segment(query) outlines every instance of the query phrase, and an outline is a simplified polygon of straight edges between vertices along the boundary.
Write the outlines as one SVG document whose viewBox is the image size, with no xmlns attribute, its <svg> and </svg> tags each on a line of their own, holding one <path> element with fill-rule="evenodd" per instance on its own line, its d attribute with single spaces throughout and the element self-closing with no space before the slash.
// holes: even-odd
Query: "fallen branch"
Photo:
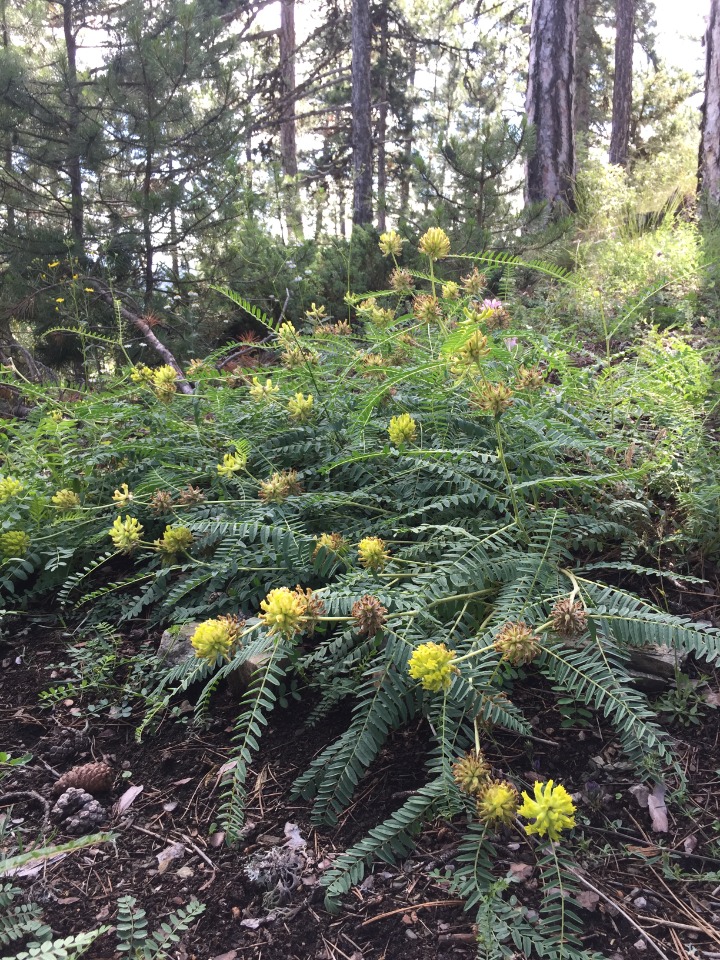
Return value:
<svg viewBox="0 0 720 960">
<path fill-rule="evenodd" d="M 170 366 L 178 373 L 180 380 L 177 385 L 180 392 L 186 395 L 192 395 L 194 391 L 187 380 L 184 372 L 176 359 L 169 349 L 159 341 L 148 324 L 141 315 L 125 306 L 105 283 L 94 278 L 89 278 L 88 282 L 93 284 L 95 290 L 103 301 L 113 308 L 118 310 L 122 318 L 132 324 L 142 332 L 143 336 L 155 352 Z"/>
</svg>

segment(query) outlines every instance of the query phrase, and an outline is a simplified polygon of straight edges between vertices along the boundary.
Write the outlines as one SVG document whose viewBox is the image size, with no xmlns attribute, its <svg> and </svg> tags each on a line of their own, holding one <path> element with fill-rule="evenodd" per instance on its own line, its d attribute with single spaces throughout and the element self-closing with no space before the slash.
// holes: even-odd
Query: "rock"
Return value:
<svg viewBox="0 0 720 960">
<path fill-rule="evenodd" d="M 645 647 L 628 649 L 629 659 L 629 665 L 636 670 L 657 677 L 664 677 L 670 679 L 674 679 L 677 670 L 681 670 L 687 658 L 687 653 L 677 651 L 669 647 L 652 645 Z"/>
<path fill-rule="evenodd" d="M 166 667 L 170 668 L 178 665 L 189 658 L 194 656 L 194 651 L 190 642 L 192 636 L 199 625 L 199 621 L 195 621 L 178 626 L 175 626 L 164 631 L 156 654 Z"/>
</svg>

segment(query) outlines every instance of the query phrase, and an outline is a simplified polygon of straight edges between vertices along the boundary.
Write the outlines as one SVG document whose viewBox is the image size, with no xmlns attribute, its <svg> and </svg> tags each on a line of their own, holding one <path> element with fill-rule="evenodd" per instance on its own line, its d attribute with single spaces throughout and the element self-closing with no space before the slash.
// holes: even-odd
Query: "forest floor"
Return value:
<svg viewBox="0 0 720 960">
<path fill-rule="evenodd" d="M 228 758 L 237 703 L 226 689 L 213 699 L 210 727 L 198 731 L 186 722 L 191 705 L 180 705 L 180 719 L 166 719 L 156 733 L 136 744 L 137 717 L 117 717 L 105 706 L 93 712 L 71 697 L 47 710 L 40 707 L 39 693 L 63 681 L 64 639 L 51 630 L 0 640 L 0 747 L 16 756 L 28 751 L 33 759 L 0 782 L 0 858 L 37 843 L 43 832 L 43 805 L 30 791 L 51 803 L 54 780 L 77 764 L 106 758 L 117 774 L 111 795 L 100 796 L 115 841 L 66 854 L 12 876 L 28 902 L 38 903 L 55 935 L 68 935 L 114 922 L 118 897 L 133 894 L 148 915 L 151 930 L 195 896 L 207 907 L 183 937 L 174 956 L 202 960 L 426 960 L 477 956 L 473 918 L 440 878 L 452 866 L 462 834 L 460 823 L 437 821 L 425 829 L 412 856 L 397 866 L 380 865 L 346 896 L 338 916 L 326 911 L 320 879 L 335 857 L 401 805 L 410 792 L 423 784 L 428 737 L 424 721 L 394 736 L 360 785 L 352 806 L 334 828 L 311 825 L 309 804 L 289 800 L 290 785 L 326 743 L 347 726 L 349 713 L 339 710 L 315 729 L 303 725 L 307 707 L 294 703 L 273 715 L 250 774 L 250 796 L 243 842 L 236 850 L 228 848 L 216 823 L 223 767 Z M 684 797 L 666 793 L 666 824 L 662 793 L 645 801 L 610 729 L 596 722 L 565 727 L 550 689 L 527 687 L 514 698 L 533 722 L 533 739 L 495 733 L 486 751 L 491 761 L 526 781 L 555 777 L 575 796 L 579 820 L 572 844 L 580 878 L 579 911 L 585 924 L 584 945 L 614 960 L 636 960 L 647 957 L 720 960 L 720 727 L 717 710 L 708 709 L 701 726 L 671 726 L 687 781 Z M 303 843 L 296 887 L 274 908 L 248 876 L 247 866 L 298 833 Z M 511 830 L 498 836 L 497 877 L 512 876 L 511 895 L 532 908 L 538 875 L 522 837 Z M 94 942 L 89 958 L 113 958 L 116 940 L 111 932 Z M 67 729 L 86 732 L 77 751 L 66 756 L 52 748 L 67 738 Z M 718 698 L 720 684 L 717 673 L 707 678 L 706 691 Z M 146 638 L 125 640 L 129 654 Z M 60 831 L 50 837 L 54 843 L 70 839 Z"/>
</svg>

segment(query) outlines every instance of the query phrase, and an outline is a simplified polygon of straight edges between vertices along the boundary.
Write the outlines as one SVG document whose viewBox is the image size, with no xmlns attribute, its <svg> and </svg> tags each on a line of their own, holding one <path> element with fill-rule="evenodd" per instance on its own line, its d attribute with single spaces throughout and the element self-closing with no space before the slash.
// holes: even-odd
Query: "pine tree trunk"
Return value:
<svg viewBox="0 0 720 960">
<path fill-rule="evenodd" d="M 303 224 L 298 194 L 297 179 L 298 170 L 296 140 L 296 85 L 295 62 L 296 48 L 295 25 L 295 0 L 281 0 L 281 21 L 279 38 L 280 50 L 281 106 L 281 120 L 280 133 L 282 164 L 285 181 L 283 188 L 285 196 L 285 213 L 290 237 L 296 241 L 303 241 Z"/>
<path fill-rule="evenodd" d="M 414 112 L 411 99 L 405 128 L 406 134 L 403 140 L 403 162 L 401 178 L 399 202 L 399 218 L 401 225 L 407 221 L 409 208 L 412 155 L 413 151 L 413 130 Z M 407 90 L 410 98 L 415 88 L 415 81 L 417 50 L 417 43 L 411 39 L 408 55 Z"/>
<path fill-rule="evenodd" d="M 712 0 L 711 9 L 705 36 L 706 54 L 705 96 L 702 113 L 699 176 L 699 187 L 704 205 L 720 206 L 720 0 Z"/>
<path fill-rule="evenodd" d="M 84 254 L 84 209 L 79 130 L 81 117 L 79 97 L 80 92 L 77 80 L 77 41 L 75 29 L 73 0 L 64 0 L 63 9 L 63 25 L 68 67 L 68 93 L 69 99 L 67 172 L 70 180 L 71 204 L 71 226 L 75 256 L 80 257 Z"/>
<path fill-rule="evenodd" d="M 526 108 L 529 123 L 533 125 L 536 135 L 536 147 L 526 166 L 526 203 L 546 202 L 550 208 L 574 208 L 575 148 L 574 122 L 575 64 L 579 0 L 533 0 L 530 53 Z"/>
<path fill-rule="evenodd" d="M 13 159 L 13 135 L 9 131 L 5 138 L 5 147 L 4 149 L 6 170 L 9 178 L 12 176 Z M 3 47 L 6 52 L 10 49 L 10 38 L 7 21 L 6 10 L 6 0 L 2 0 L 1 5 L 2 27 L 2 37 Z M 7 229 L 10 234 L 14 233 L 16 224 L 15 215 L 15 209 L 9 198 L 6 207 Z M 8 197 L 10 196 L 10 192 L 8 188 Z"/>
<path fill-rule="evenodd" d="M 388 11 L 387 4 L 383 4 L 380 13 L 381 18 L 380 31 L 380 61 L 379 65 L 380 79 L 380 102 L 378 106 L 377 165 L 378 200 L 377 207 L 377 230 L 382 233 L 386 230 L 387 198 L 387 171 L 386 148 L 388 106 Z"/>
<path fill-rule="evenodd" d="M 625 166 L 627 161 L 632 101 L 633 58 L 634 34 L 635 0 L 616 0 L 616 20 L 615 67 L 613 93 L 612 124 L 609 158 L 610 163 Z"/>
<path fill-rule="evenodd" d="M 372 223 L 372 178 L 373 174 L 372 153 L 371 96 L 370 70 L 371 64 L 371 24 L 369 0 L 352 0 L 352 69 L 351 73 L 352 91 L 351 103 L 352 113 L 353 185 L 353 225 L 366 225 Z"/>
</svg>

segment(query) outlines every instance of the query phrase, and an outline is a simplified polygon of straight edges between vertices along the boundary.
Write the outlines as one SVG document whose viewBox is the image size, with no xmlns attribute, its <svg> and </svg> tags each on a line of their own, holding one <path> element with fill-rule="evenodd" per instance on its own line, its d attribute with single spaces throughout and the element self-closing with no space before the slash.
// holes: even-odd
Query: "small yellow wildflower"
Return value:
<svg viewBox="0 0 720 960">
<path fill-rule="evenodd" d="M 283 345 L 288 345 L 295 342 L 298 336 L 298 333 L 294 325 L 288 321 L 282 323 L 277 332 L 277 336 Z"/>
<path fill-rule="evenodd" d="M 482 359 L 486 357 L 490 351 L 490 346 L 487 338 L 481 331 L 475 331 L 465 342 L 460 348 L 458 352 L 458 360 L 464 364 L 474 363 L 479 365 Z"/>
<path fill-rule="evenodd" d="M 391 418 L 388 429 L 390 441 L 396 446 L 401 446 L 411 442 L 416 438 L 417 432 L 417 422 L 407 413 L 402 414 Z"/>
<path fill-rule="evenodd" d="M 65 298 L 61 298 L 57 298 L 56 297 L 55 302 L 61 304 L 65 302 Z"/>
<path fill-rule="evenodd" d="M 186 526 L 174 526 L 167 525 L 162 537 L 154 541 L 155 548 L 167 558 L 171 559 L 179 554 L 187 552 L 194 541 L 194 537 L 192 531 Z"/>
<path fill-rule="evenodd" d="M 339 557 L 343 557 L 347 555 L 349 548 L 349 543 L 340 533 L 324 533 L 316 538 L 316 544 L 312 557 L 316 557 L 321 550 L 325 550 Z"/>
<path fill-rule="evenodd" d="M 296 495 L 302 492 L 302 488 L 298 480 L 296 471 L 292 470 L 277 472 L 260 484 L 259 498 L 266 502 L 283 503 L 290 495 Z"/>
<path fill-rule="evenodd" d="M 52 420 L 57 423 L 62 422 L 64 418 L 62 412 L 58 410 L 53 410 L 50 415 Z"/>
<path fill-rule="evenodd" d="M 398 293 L 405 294 L 412 292 L 414 284 L 414 280 L 411 273 L 406 269 L 395 268 L 392 272 L 389 279 L 390 287 Z"/>
<path fill-rule="evenodd" d="M 230 651 L 238 636 L 241 626 L 240 622 L 231 617 L 220 617 L 205 621 L 198 626 L 192 636 L 190 641 L 195 651 L 196 657 L 207 660 L 212 663 L 219 657 L 227 659 Z"/>
<path fill-rule="evenodd" d="M 475 795 L 482 793 L 490 776 L 490 768 L 484 756 L 480 753 L 472 751 L 457 760 L 453 765 L 453 777 L 459 789 L 465 793 Z"/>
<path fill-rule="evenodd" d="M 249 389 L 250 396 L 255 402 L 259 402 L 272 399 L 275 394 L 279 393 L 280 386 L 273 386 L 272 378 L 267 378 L 264 385 L 260 381 L 257 377 L 253 377 L 252 384 Z"/>
<path fill-rule="evenodd" d="M 478 405 L 484 410 L 498 417 L 513 404 L 513 392 L 504 382 L 498 382 L 500 383 L 488 384 L 477 398 Z"/>
<path fill-rule="evenodd" d="M 112 498 L 118 508 L 121 508 L 126 506 L 134 500 L 134 494 L 130 492 L 127 483 L 123 483 L 120 488 L 114 491 Z"/>
<path fill-rule="evenodd" d="M 0 479 L 0 503 L 3 503 L 17 496 L 23 491 L 24 487 L 23 483 L 17 479 L 11 476 Z"/>
<path fill-rule="evenodd" d="M 169 402 L 177 391 L 177 372 L 171 365 L 164 365 L 155 369 L 152 376 L 153 388 L 159 400 L 163 402 Z"/>
<path fill-rule="evenodd" d="M 517 812 L 524 818 L 534 818 L 535 822 L 523 826 L 527 834 L 536 834 L 541 837 L 547 836 L 551 841 L 558 841 L 561 831 L 575 827 L 575 806 L 570 796 L 562 785 L 555 786 L 553 780 L 549 780 L 544 784 L 535 782 L 534 789 L 535 800 L 531 799 L 527 793 L 523 792 L 522 797 L 524 802 Z"/>
<path fill-rule="evenodd" d="M 450 241 L 445 231 L 440 228 L 430 228 L 419 241 L 419 251 L 427 256 L 434 261 L 447 257 L 450 252 Z"/>
<path fill-rule="evenodd" d="M 414 315 L 419 321 L 429 324 L 439 320 L 442 316 L 442 311 L 438 299 L 432 295 L 426 294 L 417 295 L 413 300 L 412 307 Z"/>
<path fill-rule="evenodd" d="M 516 666 L 528 664 L 534 660 L 541 652 L 540 643 L 540 637 L 533 634 L 532 629 L 522 621 L 518 622 L 509 622 L 504 625 L 498 634 L 494 644 L 495 649 L 501 654 L 502 659 Z"/>
<path fill-rule="evenodd" d="M 94 288 L 88 287 L 84 287 L 84 292 L 89 293 L 93 293 L 95 292 Z"/>
<path fill-rule="evenodd" d="M 24 531 L 16 530 L 10 530 L 0 534 L 0 555 L 3 559 L 18 558 L 24 557 L 27 553 L 30 546 L 30 538 Z"/>
<path fill-rule="evenodd" d="M 297 592 L 292 591 L 286 587 L 272 589 L 260 605 L 261 610 L 260 619 L 269 629 L 269 634 L 280 634 L 288 638 L 301 631 L 303 627 L 303 621 L 307 608 L 307 599 Z"/>
<path fill-rule="evenodd" d="M 60 261 L 56 259 L 56 261 L 51 262 L 47 265 L 49 269 L 53 269 L 60 265 Z"/>
<path fill-rule="evenodd" d="M 391 230 L 380 235 L 378 246 L 383 256 L 399 256 L 402 252 L 403 239 L 395 230 Z"/>
<path fill-rule="evenodd" d="M 326 317 L 326 311 L 325 307 L 321 305 L 319 306 L 313 301 L 310 308 L 305 313 L 307 318 L 316 323 L 322 322 Z"/>
<path fill-rule="evenodd" d="M 419 680 L 424 689 L 433 692 L 437 692 L 448 689 L 452 682 L 453 674 L 458 671 L 452 666 L 453 654 L 445 645 L 432 642 L 427 642 L 422 644 L 415 649 L 408 662 L 409 674 L 414 679 Z"/>
<path fill-rule="evenodd" d="M 294 397 L 289 400 L 287 407 L 290 418 L 295 422 L 301 424 L 309 422 L 313 416 L 313 410 L 314 398 L 310 393 L 306 398 L 301 392 L 297 392 Z"/>
<path fill-rule="evenodd" d="M 478 817 L 484 822 L 490 824 L 502 823 L 511 824 L 518 811 L 519 796 L 515 787 L 507 781 L 489 781 L 478 797 L 477 806 Z"/>
<path fill-rule="evenodd" d="M 63 488 L 58 491 L 52 496 L 51 501 L 56 508 L 61 512 L 68 512 L 73 510 L 80 505 L 80 499 L 76 492 L 67 488 Z"/>
<path fill-rule="evenodd" d="M 130 374 L 131 380 L 136 383 L 148 383 L 153 382 L 154 372 L 148 365 L 141 363 L 134 367 Z"/>
<path fill-rule="evenodd" d="M 385 543 L 383 540 L 377 537 L 366 537 L 361 540 L 358 545 L 358 556 L 360 564 L 366 569 L 373 572 L 379 572 L 384 568 L 389 558 Z"/>
<path fill-rule="evenodd" d="M 113 542 L 116 549 L 123 553 L 131 553 L 138 546 L 144 527 L 135 519 L 127 515 L 123 521 L 120 517 L 117 517 L 108 533 Z"/>
<path fill-rule="evenodd" d="M 242 471 L 246 467 L 248 458 L 246 453 L 241 451 L 234 453 L 226 453 L 223 457 L 223 462 L 217 465 L 217 471 L 220 476 L 231 477 L 234 473 Z"/>
<path fill-rule="evenodd" d="M 460 287 L 455 281 L 447 281 L 442 286 L 441 292 L 444 299 L 451 300 L 458 300 L 460 293 Z"/>
</svg>

